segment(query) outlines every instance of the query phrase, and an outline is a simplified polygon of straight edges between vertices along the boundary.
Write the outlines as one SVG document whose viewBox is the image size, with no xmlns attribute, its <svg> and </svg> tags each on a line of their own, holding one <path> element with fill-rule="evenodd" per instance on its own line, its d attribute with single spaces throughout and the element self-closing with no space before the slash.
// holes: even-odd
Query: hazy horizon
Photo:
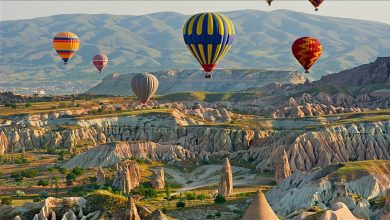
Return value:
<svg viewBox="0 0 390 220">
<path fill-rule="evenodd" d="M 357 19 L 382 22 L 390 25 L 390 15 L 387 11 L 390 6 L 390 2 L 386 1 L 344 1 L 340 2 L 330 1 L 325 1 L 321 6 L 319 11 L 315 12 L 313 6 L 307 1 L 294 2 L 280 1 L 274 1 L 270 8 L 264 0 L 257 1 L 222 1 L 208 1 L 113 1 L 27 1 L 0 1 L 1 11 L 0 21 L 27 19 L 57 15 L 62 14 L 103 14 L 126 15 L 142 15 L 160 12 L 175 12 L 183 14 L 192 14 L 205 11 L 229 11 L 244 10 L 248 9 L 266 11 L 274 11 L 282 9 L 319 15 L 326 16 Z"/>
</svg>

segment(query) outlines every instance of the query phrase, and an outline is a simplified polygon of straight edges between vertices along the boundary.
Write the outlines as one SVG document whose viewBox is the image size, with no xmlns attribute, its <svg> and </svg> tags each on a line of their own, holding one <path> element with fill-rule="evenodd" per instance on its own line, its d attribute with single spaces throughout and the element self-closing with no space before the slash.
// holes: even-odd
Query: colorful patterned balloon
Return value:
<svg viewBox="0 0 390 220">
<path fill-rule="evenodd" d="M 101 72 L 107 65 L 109 61 L 108 57 L 104 54 L 98 54 L 93 57 L 93 63 L 95 67 L 96 67 L 99 72 Z"/>
<path fill-rule="evenodd" d="M 211 78 L 211 72 L 217 65 L 230 49 L 232 45 L 235 34 L 234 26 L 231 20 L 227 17 L 218 13 L 201 13 L 195 15 L 188 19 L 183 28 L 183 35 L 185 43 L 187 47 L 203 68 L 206 73 L 206 78 Z"/>
<path fill-rule="evenodd" d="M 53 42 L 53 46 L 56 51 L 63 60 L 65 65 L 66 63 L 67 65 L 68 60 L 73 56 L 78 49 L 79 47 L 79 39 L 76 34 L 75 34 L 71 32 L 60 32 L 54 37 Z"/>
<path fill-rule="evenodd" d="M 153 75 L 148 73 L 140 73 L 136 75 L 131 79 L 131 88 L 142 104 L 146 104 L 146 102 L 150 100 L 150 98 L 154 95 L 158 88 L 159 83 L 157 78 Z"/>
<path fill-rule="evenodd" d="M 311 37 L 303 37 L 298 39 L 293 43 L 292 48 L 292 52 L 295 57 L 298 61 L 303 67 L 306 71 L 306 73 L 310 72 L 308 71 L 314 63 L 318 60 L 322 53 L 322 46 L 320 42 L 316 39 Z"/>
</svg>

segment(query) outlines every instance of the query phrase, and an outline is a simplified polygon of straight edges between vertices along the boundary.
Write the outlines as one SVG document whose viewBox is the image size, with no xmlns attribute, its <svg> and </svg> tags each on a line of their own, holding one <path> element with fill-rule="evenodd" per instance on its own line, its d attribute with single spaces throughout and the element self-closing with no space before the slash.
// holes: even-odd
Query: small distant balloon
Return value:
<svg viewBox="0 0 390 220">
<path fill-rule="evenodd" d="M 153 75 L 149 73 L 139 73 L 134 76 L 131 80 L 131 87 L 134 93 L 138 98 L 142 104 L 146 104 L 146 102 L 150 100 L 150 98 L 154 95 L 158 88 L 159 83 L 157 78 Z"/>
<path fill-rule="evenodd" d="M 322 4 L 324 0 L 309 0 L 314 7 L 315 7 L 315 11 L 318 11 L 318 7 Z"/>
<path fill-rule="evenodd" d="M 96 68 L 99 72 L 100 73 L 107 65 L 109 61 L 108 57 L 104 54 L 98 54 L 93 57 L 93 63 Z"/>
<path fill-rule="evenodd" d="M 77 51 L 79 47 L 79 39 L 77 35 L 71 32 L 60 32 L 54 37 L 53 42 L 53 46 L 56 51 L 63 60 L 66 65 L 69 60 Z"/>
<path fill-rule="evenodd" d="M 206 73 L 205 78 L 211 78 L 211 72 L 228 52 L 232 45 L 235 35 L 235 31 L 233 23 L 228 17 L 218 13 L 201 13 L 193 16 L 188 19 L 183 28 L 183 35 L 184 41 L 188 49 L 200 64 Z"/>
<path fill-rule="evenodd" d="M 298 39 L 293 43 L 292 48 L 292 52 L 295 57 L 305 70 L 306 74 L 310 72 L 308 71 L 314 63 L 318 60 L 322 53 L 322 46 L 320 42 L 316 39 L 312 37 L 303 37 Z"/>
</svg>

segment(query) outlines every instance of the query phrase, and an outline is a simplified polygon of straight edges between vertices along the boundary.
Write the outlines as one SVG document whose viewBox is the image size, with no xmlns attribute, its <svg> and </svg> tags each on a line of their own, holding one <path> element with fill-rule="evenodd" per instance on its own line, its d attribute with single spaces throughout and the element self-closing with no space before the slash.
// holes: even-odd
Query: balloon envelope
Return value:
<svg viewBox="0 0 390 220">
<path fill-rule="evenodd" d="M 183 35 L 184 41 L 187 47 L 203 68 L 207 75 L 213 70 L 230 49 L 232 45 L 235 34 L 234 26 L 231 20 L 227 17 L 218 13 L 201 13 L 195 15 L 188 19 L 183 28 Z"/>
<path fill-rule="evenodd" d="M 273 0 L 266 0 L 269 5 L 270 7 Z"/>
<path fill-rule="evenodd" d="M 104 54 L 98 54 L 93 57 L 93 63 L 95 67 L 96 67 L 99 72 L 101 72 L 107 65 L 109 61 L 107 56 Z"/>
<path fill-rule="evenodd" d="M 309 0 L 313 6 L 314 6 L 316 11 L 318 11 L 318 7 L 321 5 L 324 0 Z"/>
<path fill-rule="evenodd" d="M 321 55 L 322 53 L 322 46 L 320 42 L 316 39 L 311 37 L 303 37 L 298 39 L 293 43 L 292 48 L 292 52 L 295 57 L 307 72 L 310 68 L 318 59 Z"/>
<path fill-rule="evenodd" d="M 73 56 L 78 49 L 79 47 L 79 39 L 76 34 L 75 34 L 71 32 L 60 32 L 54 37 L 53 42 L 53 46 L 56 51 L 63 60 L 65 65 L 67 63 L 69 59 Z"/>
<path fill-rule="evenodd" d="M 147 73 L 139 73 L 141 74 L 136 74 L 131 80 L 131 87 L 133 91 L 138 98 L 141 102 L 143 104 L 144 104 L 151 99 L 150 98 L 154 95 L 157 90 L 158 86 L 158 80 L 154 75 Z"/>
</svg>

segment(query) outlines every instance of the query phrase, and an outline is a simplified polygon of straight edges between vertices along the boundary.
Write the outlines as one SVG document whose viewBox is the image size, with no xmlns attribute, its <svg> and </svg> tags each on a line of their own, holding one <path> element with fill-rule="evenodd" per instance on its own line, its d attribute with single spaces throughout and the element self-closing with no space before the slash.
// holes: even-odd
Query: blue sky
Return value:
<svg viewBox="0 0 390 220">
<path fill-rule="evenodd" d="M 173 11 L 185 14 L 192 14 L 205 11 L 230 11 L 244 9 L 252 9 L 268 11 L 280 9 L 284 9 L 328 16 L 351 18 L 368 20 L 384 22 L 390 25 L 390 1 L 373 1 L 369 0 L 363 1 L 342 0 L 334 1 L 326 0 L 320 8 L 320 12 L 314 12 L 313 6 L 306 0 L 299 1 L 275 0 L 270 8 L 264 0 L 242 1 L 190 1 L 186 0 L 182 1 L 168 1 L 164 0 L 156 1 L 75 1 L 66 0 L 68 1 L 0 1 L 0 6 L 1 10 L 0 17 L 1 20 L 10 20 L 23 19 L 61 14 L 81 13 L 96 14 L 105 13 L 123 15 L 138 15 L 164 11 Z"/>
</svg>

